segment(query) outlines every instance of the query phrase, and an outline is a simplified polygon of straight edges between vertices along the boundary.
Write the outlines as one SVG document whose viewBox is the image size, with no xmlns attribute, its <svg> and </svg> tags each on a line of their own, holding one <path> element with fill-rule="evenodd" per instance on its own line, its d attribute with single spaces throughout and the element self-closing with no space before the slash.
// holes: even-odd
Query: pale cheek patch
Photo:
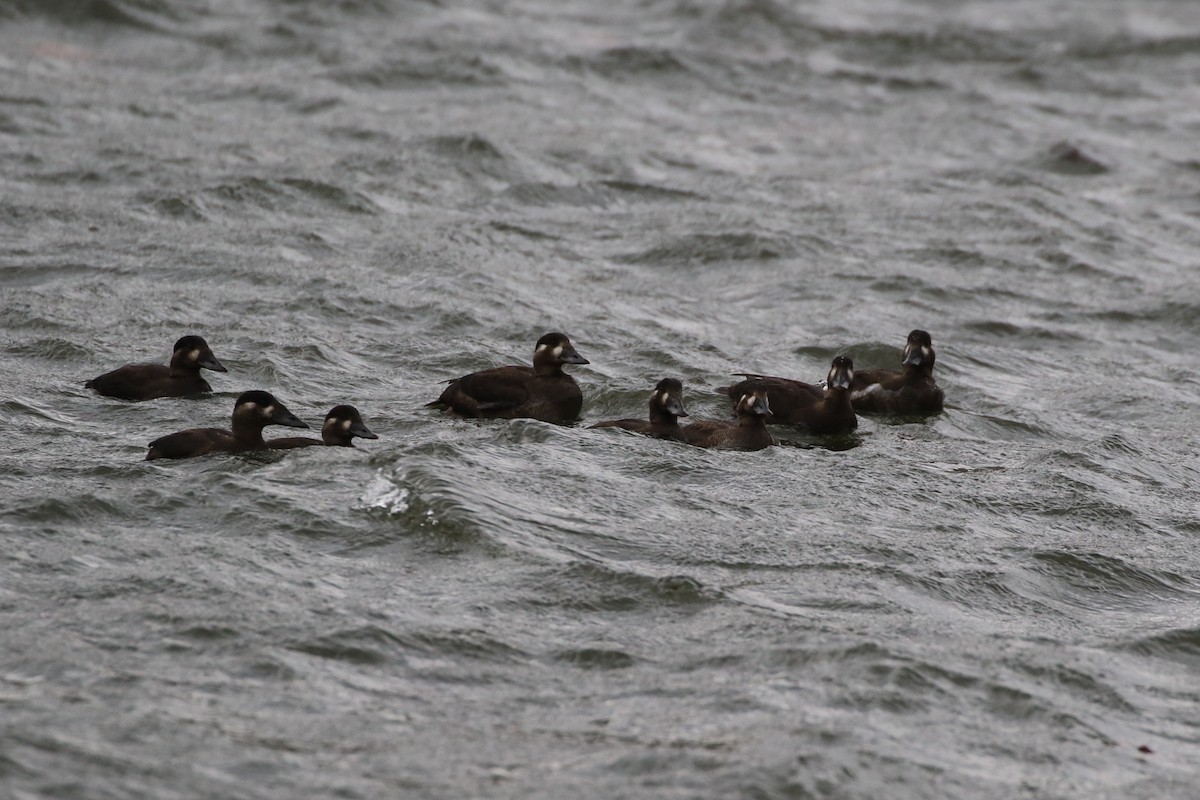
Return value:
<svg viewBox="0 0 1200 800">
<path fill-rule="evenodd" d="M 661 405 L 667 405 L 670 400 L 670 396 L 668 392 L 663 392 L 658 395 L 657 402 Z"/>
<path fill-rule="evenodd" d="M 273 405 L 269 405 L 264 408 L 262 412 L 265 417 L 273 417 L 276 407 Z"/>
<path fill-rule="evenodd" d="M 558 344 L 552 351 L 552 355 L 556 358 L 560 358 L 563 350 L 563 346 Z"/>
<path fill-rule="evenodd" d="M 200 352 L 198 349 L 194 349 L 189 353 L 188 358 L 191 361 L 197 361 L 200 356 Z"/>
<path fill-rule="evenodd" d="M 343 420 L 341 424 L 342 431 L 349 431 L 353 423 L 349 420 Z"/>
</svg>

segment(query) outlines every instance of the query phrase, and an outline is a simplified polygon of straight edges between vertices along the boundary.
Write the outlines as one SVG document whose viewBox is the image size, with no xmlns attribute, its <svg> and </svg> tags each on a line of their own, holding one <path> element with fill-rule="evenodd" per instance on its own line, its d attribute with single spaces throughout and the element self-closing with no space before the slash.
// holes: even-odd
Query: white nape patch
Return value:
<svg viewBox="0 0 1200 800">
<path fill-rule="evenodd" d="M 563 350 L 563 345 L 557 345 L 552 351 L 552 355 L 556 358 L 560 358 Z"/>
<path fill-rule="evenodd" d="M 200 355 L 199 349 L 193 349 L 188 355 L 188 359 L 191 361 L 197 361 Z"/>
<path fill-rule="evenodd" d="M 257 404 L 253 401 L 248 401 L 241 406 L 248 411 L 252 411 L 257 408 Z"/>
<path fill-rule="evenodd" d="M 549 345 L 544 343 L 537 346 L 535 352 L 540 352 L 546 349 Z"/>
</svg>

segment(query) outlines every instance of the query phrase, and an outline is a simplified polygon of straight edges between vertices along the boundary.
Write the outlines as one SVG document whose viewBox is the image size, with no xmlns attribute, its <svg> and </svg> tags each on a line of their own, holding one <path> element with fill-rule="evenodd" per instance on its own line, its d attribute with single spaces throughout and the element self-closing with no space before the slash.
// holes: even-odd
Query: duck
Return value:
<svg viewBox="0 0 1200 800">
<path fill-rule="evenodd" d="M 868 414 L 931 415 L 942 412 L 944 405 L 944 392 L 936 383 L 932 373 L 936 358 L 929 332 L 917 329 L 909 333 L 903 352 L 900 370 L 870 369 L 857 371 L 851 383 L 850 398 L 855 412 Z"/>
<path fill-rule="evenodd" d="M 145 460 L 170 459 L 182 459 L 214 453 L 232 453 L 269 449 L 261 434 L 265 426 L 272 425 L 300 428 L 310 427 L 292 413 L 270 393 L 262 390 L 252 390 L 243 393 L 237 398 L 232 415 L 231 431 L 218 428 L 197 428 L 184 430 L 161 437 L 151 442 Z"/>
<path fill-rule="evenodd" d="M 290 449 L 321 445 L 332 446 L 353 447 L 352 438 L 378 439 L 379 437 L 365 425 L 358 410 L 352 405 L 337 405 L 328 412 L 321 430 L 321 440 L 308 437 L 286 437 L 267 440 L 266 444 L 269 449 Z"/>
<path fill-rule="evenodd" d="M 857 428 L 858 422 L 850 397 L 850 389 L 855 376 L 852 359 L 844 355 L 833 358 L 824 386 L 783 378 L 741 373 L 746 379 L 717 391 L 738 399 L 753 388 L 766 392 L 771 410 L 770 423 L 801 426 L 811 433 L 821 435 L 833 435 L 849 433 Z"/>
<path fill-rule="evenodd" d="M 755 388 L 742 395 L 735 405 L 736 420 L 699 420 L 683 427 L 687 443 L 701 447 L 736 450 L 757 451 L 779 443 L 767 429 L 766 422 L 771 413 L 767 392 L 760 388 Z"/>
<path fill-rule="evenodd" d="M 136 363 L 125 365 L 87 381 L 85 386 L 104 396 L 133 401 L 139 401 L 163 397 L 179 397 L 212 392 L 212 387 L 200 374 L 201 368 L 219 372 L 227 372 L 226 368 L 219 362 L 204 339 L 196 335 L 186 335 L 175 343 L 169 365 Z"/>
<path fill-rule="evenodd" d="M 603 421 L 590 426 L 592 428 L 619 428 L 643 434 L 655 438 L 679 441 L 686 441 L 678 421 L 679 417 L 687 417 L 682 400 L 682 383 L 678 379 L 664 378 L 658 382 L 649 399 L 649 419 L 620 419 Z"/>
<path fill-rule="evenodd" d="M 544 335 L 536 343 L 532 367 L 520 365 L 506 366 L 475 372 L 448 381 L 448 386 L 437 399 L 425 405 L 447 409 L 455 416 L 473 418 L 529 418 L 549 422 L 570 422 L 578 419 L 582 408 L 582 393 L 574 378 L 563 371 L 563 364 L 582 365 L 591 363 L 580 355 L 567 336 L 561 333 L 552 332 Z"/>
</svg>

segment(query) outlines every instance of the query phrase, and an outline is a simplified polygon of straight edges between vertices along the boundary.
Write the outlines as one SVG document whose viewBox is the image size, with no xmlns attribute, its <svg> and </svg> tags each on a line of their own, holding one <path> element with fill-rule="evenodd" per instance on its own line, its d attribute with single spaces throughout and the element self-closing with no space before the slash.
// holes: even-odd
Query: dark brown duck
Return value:
<svg viewBox="0 0 1200 800">
<path fill-rule="evenodd" d="M 483 418 L 531 418 L 549 422 L 569 422 L 578 419 L 582 406 L 582 393 L 574 379 L 562 370 L 564 364 L 589 364 L 588 360 L 580 356 L 566 335 L 550 332 L 537 341 L 531 367 L 518 365 L 501 367 L 472 373 L 450 381 L 449 385 L 429 407 L 443 407 L 460 417 Z"/>
<path fill-rule="evenodd" d="M 853 362 L 848 356 L 837 356 L 832 361 L 824 389 L 819 385 L 782 378 L 742 373 L 747 379 L 728 387 L 717 390 L 735 399 L 754 389 L 766 393 L 771 410 L 770 423 L 796 425 L 818 435 L 842 434 L 857 429 L 857 418 L 851 402 L 851 386 L 854 379 Z"/>
<path fill-rule="evenodd" d="M 217 359 L 204 339 L 200 336 L 190 335 L 176 341 L 169 365 L 153 364 L 128 364 L 85 382 L 85 387 L 93 389 L 102 395 L 126 400 L 137 401 L 161 397 L 178 397 L 210 392 L 212 387 L 200 375 L 200 368 L 221 372 L 228 371 Z"/>
<path fill-rule="evenodd" d="M 353 438 L 378 439 L 378 436 L 367 428 L 356 408 L 349 405 L 337 405 L 329 411 L 322 426 L 321 439 L 316 439 L 309 437 L 287 437 L 272 439 L 266 442 L 268 449 L 290 449 L 314 446 L 332 446 L 353 447 Z"/>
<path fill-rule="evenodd" d="M 851 384 L 850 398 L 856 412 L 907 415 L 927 415 L 940 413 L 944 406 L 944 394 L 932 375 L 936 358 L 930 335 L 922 330 L 913 330 L 908 336 L 903 353 L 901 370 L 866 369 L 858 371 Z"/>
<path fill-rule="evenodd" d="M 766 393 L 761 390 L 752 390 L 739 398 L 735 407 L 736 420 L 700 420 L 684 427 L 683 431 L 688 443 L 701 447 L 738 450 L 760 450 L 779 443 L 766 428 L 766 420 L 771 413 Z"/>
<path fill-rule="evenodd" d="M 270 393 L 253 389 L 238 396 L 232 415 L 231 430 L 216 428 L 199 428 L 180 431 L 157 439 L 150 443 L 146 460 L 187 458 L 214 453 L 231 453 L 268 449 L 261 432 L 267 425 L 280 425 L 305 429 L 309 426 L 296 417 Z"/>
<path fill-rule="evenodd" d="M 680 441 L 686 441 L 677 418 L 689 416 L 683 408 L 682 395 L 682 384 L 678 379 L 666 378 L 657 384 L 649 399 L 649 420 L 629 418 L 605 421 L 589 426 L 593 428 L 606 428 L 613 427 L 632 431 L 656 438 Z"/>
</svg>

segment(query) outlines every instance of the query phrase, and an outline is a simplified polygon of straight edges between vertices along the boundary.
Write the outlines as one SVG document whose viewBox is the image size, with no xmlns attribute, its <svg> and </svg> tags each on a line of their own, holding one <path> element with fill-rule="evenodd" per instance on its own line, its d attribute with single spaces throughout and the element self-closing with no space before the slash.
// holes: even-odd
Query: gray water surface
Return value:
<svg viewBox="0 0 1200 800">
<path fill-rule="evenodd" d="M 1200 389 L 1200 5 L 1171 2 L 562 1 L 448 3 L 387 1 L 0 0 L 0 420 L 0 797 L 26 798 L 1195 798 L 1200 758 L 1200 507 L 1197 417 Z M 855 436 L 830 441 L 784 430 L 785 446 L 751 454 L 707 451 L 586 425 L 641 414 L 661 377 L 679 376 L 693 417 L 725 416 L 728 401 L 713 390 L 747 370 L 817 381 L 839 353 L 863 367 L 892 367 L 911 328 L 931 331 L 948 409 L 930 420 L 863 418 Z M 581 424 L 454 420 L 424 406 L 450 377 L 528 358 L 539 335 L 566 331 L 591 365 L 571 368 L 585 392 Z M 225 425 L 239 392 L 267 388 L 314 427 L 334 403 L 353 403 L 380 438 L 358 446 L 144 463 L 146 443 L 180 428 Z M 211 376 L 212 396 L 131 403 L 94 396 L 82 382 L 128 361 L 162 361 L 185 333 L 203 334 L 230 372 Z"/>
</svg>

